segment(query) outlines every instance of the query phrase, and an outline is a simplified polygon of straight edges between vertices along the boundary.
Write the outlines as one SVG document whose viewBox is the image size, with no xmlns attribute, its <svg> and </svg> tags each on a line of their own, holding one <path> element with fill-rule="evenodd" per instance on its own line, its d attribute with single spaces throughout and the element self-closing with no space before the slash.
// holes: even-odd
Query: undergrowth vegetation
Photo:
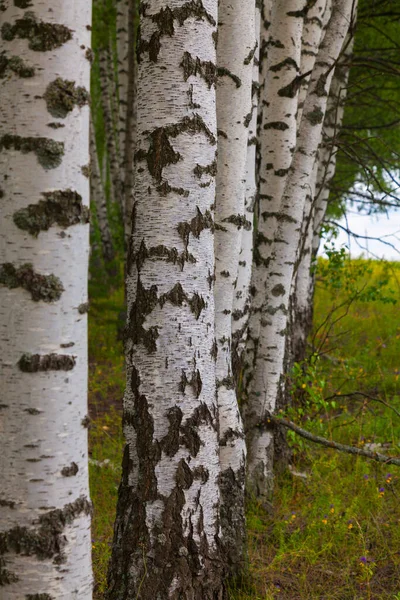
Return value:
<svg viewBox="0 0 400 600">
<path fill-rule="evenodd" d="M 276 476 L 274 497 L 271 506 L 260 506 L 250 500 L 248 504 L 248 567 L 242 579 L 231 583 L 230 600 L 400 600 L 400 472 L 398 468 L 312 444 L 289 431 L 288 440 L 294 454 L 291 468 Z M 328 248 L 328 259 L 320 259 L 316 268 L 316 292 L 313 333 L 309 341 L 309 359 L 303 364 L 296 364 L 289 376 L 293 402 L 285 416 L 312 433 L 342 443 L 389 455 L 400 456 L 400 337 L 399 304 L 395 304 L 400 295 L 400 264 L 359 260 L 349 261 L 346 253 Z M 90 342 L 90 458 L 91 494 L 94 505 L 93 540 L 93 558 L 96 582 L 95 598 L 101 598 L 104 591 L 120 475 L 123 444 L 121 419 L 124 373 L 121 334 L 123 303 L 123 290 L 121 285 L 112 289 L 101 275 L 91 280 Z"/>
</svg>

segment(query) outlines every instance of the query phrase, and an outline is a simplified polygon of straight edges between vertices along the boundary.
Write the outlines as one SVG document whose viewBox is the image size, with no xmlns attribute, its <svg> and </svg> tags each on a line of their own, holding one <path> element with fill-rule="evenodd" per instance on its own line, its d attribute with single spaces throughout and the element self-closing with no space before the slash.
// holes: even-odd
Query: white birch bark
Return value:
<svg viewBox="0 0 400 600">
<path fill-rule="evenodd" d="M 189 3 L 178 0 L 151 0 L 142 6 L 140 21 L 138 92 L 138 126 L 132 235 L 127 268 L 128 330 L 126 347 L 127 385 L 124 401 L 124 429 L 126 441 L 107 598 L 209 600 L 223 598 L 222 559 L 219 548 L 219 458 L 215 377 L 213 205 L 215 196 L 216 124 L 215 91 L 215 40 L 217 17 L 217 0 Z"/>
<path fill-rule="evenodd" d="M 274 412 L 283 372 L 285 349 L 285 340 L 292 278 L 300 234 L 306 196 L 309 191 L 310 180 L 321 138 L 322 128 L 334 65 L 340 53 L 351 19 L 352 0 L 339 0 L 333 7 L 331 16 L 324 39 L 321 45 L 304 107 L 304 112 L 289 176 L 287 180 L 279 213 L 279 224 L 275 234 L 274 251 L 268 266 L 269 271 L 265 289 L 267 301 L 264 309 L 250 402 L 252 428 L 249 437 L 249 480 L 253 490 L 261 497 L 268 497 L 273 483 L 273 432 L 265 427 L 258 425 L 267 411 Z"/>
<path fill-rule="evenodd" d="M 114 260 L 115 256 L 110 228 L 108 218 L 106 196 L 102 182 L 98 160 L 94 127 L 91 120 L 90 127 L 90 188 L 91 201 L 96 207 L 97 224 L 98 223 L 102 245 L 102 252 L 105 263 L 108 263 Z"/>
<path fill-rule="evenodd" d="M 116 34 L 117 48 L 118 87 L 118 97 L 119 119 L 118 136 L 119 142 L 118 147 L 121 160 L 124 155 L 124 151 L 126 132 L 126 113 L 127 101 L 128 79 L 128 64 L 129 38 L 128 34 L 129 24 L 129 7 L 131 0 L 117 0 L 117 19 L 116 24 L 117 30 Z"/>
<path fill-rule="evenodd" d="M 220 0 L 217 54 L 217 67 L 218 73 L 217 98 L 218 151 L 216 186 L 215 279 L 215 332 L 217 344 L 216 376 L 218 409 L 219 409 L 221 516 L 222 539 L 230 568 L 234 571 L 243 566 L 245 534 L 244 495 L 246 449 L 242 422 L 237 401 L 232 366 L 232 316 L 234 296 L 238 273 L 241 231 L 252 226 L 246 218 L 244 206 L 248 130 L 252 105 L 252 61 L 256 46 L 254 21 L 256 7 L 242 0 Z"/>
<path fill-rule="evenodd" d="M 298 86 L 293 84 L 298 80 L 301 56 L 301 42 L 304 14 L 304 0 L 278 0 L 272 3 L 269 20 L 263 19 L 261 30 L 261 61 L 260 68 L 262 85 L 260 99 L 262 121 L 259 135 L 260 153 L 259 182 L 259 200 L 257 230 L 254 242 L 254 252 L 252 278 L 252 308 L 249 321 L 249 328 L 245 360 L 245 386 L 248 396 L 256 358 L 260 328 L 261 309 L 265 301 L 265 289 L 269 263 L 272 249 L 281 199 L 293 157 L 297 134 L 296 119 L 298 103 Z"/>
<path fill-rule="evenodd" d="M 241 229 L 240 251 L 238 265 L 238 273 L 233 302 L 232 319 L 232 354 L 240 369 L 240 357 L 244 349 L 247 333 L 247 328 L 251 303 L 250 288 L 252 268 L 253 252 L 254 213 L 257 191 L 256 166 L 257 148 L 257 125 L 259 89 L 260 21 L 260 8 L 256 2 L 255 11 L 255 34 L 256 46 L 253 59 L 252 84 L 252 96 L 251 117 L 248 132 L 245 183 L 244 213 L 246 220 L 246 226 Z"/>
<path fill-rule="evenodd" d="M 0 595 L 1 599 L 39 598 L 49 600 L 90 600 L 92 596 L 90 515 L 87 462 L 87 294 L 89 197 L 88 162 L 89 116 L 88 97 L 90 64 L 89 60 L 91 6 L 83 0 L 55 0 L 50 4 L 37 2 L 26 11 L 11 4 L 0 15 L 0 50 L 9 59 L 7 72 L 1 80 L 0 129 L 0 297 L 0 362 L 2 389 L 0 404 Z"/>
<path fill-rule="evenodd" d="M 120 207 L 122 216 L 124 213 L 124 206 L 122 196 L 122 191 L 120 179 L 120 162 L 118 157 L 116 144 L 110 92 L 110 78 L 113 76 L 109 69 L 110 63 L 109 48 L 100 48 L 98 51 L 101 98 L 101 104 L 103 116 L 108 161 L 110 172 L 112 198 Z"/>
</svg>

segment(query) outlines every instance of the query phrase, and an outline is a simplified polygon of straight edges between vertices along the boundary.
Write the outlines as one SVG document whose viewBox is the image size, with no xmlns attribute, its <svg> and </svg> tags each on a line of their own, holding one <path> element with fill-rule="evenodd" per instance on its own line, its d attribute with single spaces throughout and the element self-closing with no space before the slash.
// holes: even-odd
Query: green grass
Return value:
<svg viewBox="0 0 400 600">
<path fill-rule="evenodd" d="M 249 503 L 247 515 L 248 535 L 248 567 L 242 580 L 231 584 L 230 600 L 400 600 L 400 474 L 397 467 L 388 467 L 363 458 L 356 458 L 308 443 L 293 435 L 289 437 L 294 453 L 293 469 L 307 477 L 301 477 L 288 470 L 276 476 L 273 508 L 267 511 L 254 502 Z M 392 263 L 385 267 L 375 262 L 338 260 L 334 268 L 321 260 L 318 268 L 315 313 L 315 337 L 309 341 L 315 354 L 311 365 L 301 365 L 292 380 L 294 403 L 290 416 L 306 429 L 334 440 L 363 447 L 373 443 L 383 445 L 380 451 L 400 456 L 400 420 L 391 408 L 376 400 L 349 394 L 361 391 L 400 410 L 400 334 L 399 307 L 390 301 L 399 296 L 400 265 Z M 90 431 L 91 464 L 90 469 L 92 499 L 95 507 L 93 529 L 93 557 L 98 599 L 105 588 L 106 569 L 110 551 L 123 443 L 120 424 L 121 405 L 124 383 L 122 344 L 117 340 L 116 322 L 123 305 L 123 294 L 120 288 L 108 290 L 107 283 L 98 279 L 91 283 L 90 340 L 90 401 L 93 420 Z M 343 314 L 333 327 L 318 328 L 329 312 L 332 320 Z M 335 311 L 331 309 L 350 299 L 352 304 Z"/>
</svg>

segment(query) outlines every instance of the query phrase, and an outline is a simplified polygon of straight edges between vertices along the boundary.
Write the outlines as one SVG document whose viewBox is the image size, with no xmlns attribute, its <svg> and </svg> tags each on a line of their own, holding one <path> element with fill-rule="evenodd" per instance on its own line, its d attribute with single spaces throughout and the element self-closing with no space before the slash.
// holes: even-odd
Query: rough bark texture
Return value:
<svg viewBox="0 0 400 600">
<path fill-rule="evenodd" d="M 306 199 L 310 186 L 319 144 L 321 140 L 322 129 L 334 65 L 339 55 L 351 21 L 352 0 L 340 0 L 334 5 L 324 38 L 319 49 L 303 110 L 303 114 L 291 165 L 276 218 L 277 225 L 273 241 L 273 251 L 268 262 L 268 276 L 265 281 L 264 291 L 267 301 L 262 308 L 260 335 L 249 402 L 249 480 L 254 492 L 261 497 L 267 497 L 272 487 L 273 477 L 273 432 L 267 429 L 263 416 L 265 411 L 274 412 L 284 373 L 286 337 L 290 294 Z"/>
<path fill-rule="evenodd" d="M 114 260 L 115 255 L 108 218 L 106 197 L 101 178 L 97 152 L 95 134 L 93 124 L 91 121 L 90 132 L 90 186 L 91 200 L 96 209 L 97 222 L 99 227 L 102 246 L 102 252 L 105 263 L 108 263 Z"/>
<path fill-rule="evenodd" d="M 213 207 L 215 192 L 216 128 L 215 89 L 185 66 L 187 53 L 215 67 L 215 38 L 217 18 L 217 2 L 151 1 L 142 4 L 138 45 L 138 125 L 132 234 L 127 271 L 128 322 L 126 332 L 127 383 L 123 419 L 126 442 L 109 576 L 108 599 L 139 598 L 143 600 L 218 600 L 224 598 L 224 568 L 219 539 L 219 451 L 215 379 Z"/>
<path fill-rule="evenodd" d="M 87 301 L 87 286 L 89 215 L 89 181 L 87 176 L 89 125 L 88 95 L 90 66 L 86 54 L 90 41 L 90 5 L 82 0 L 55 0 L 51 3 L 11 3 L 0 14 L 0 52 L 10 57 L 7 71 L 1 79 L 0 130 L 0 173 L 2 194 L 0 206 L 0 337 L 1 420 L 0 435 L 0 597 L 9 600 L 27 598 L 91 600 L 92 594 L 90 520 L 87 459 L 87 431 L 82 422 L 87 412 L 87 317 L 80 309 Z"/>
<path fill-rule="evenodd" d="M 234 295 L 237 282 L 241 234 L 241 230 L 252 227 L 246 218 L 244 207 L 248 128 L 251 115 L 252 60 L 255 50 L 255 7 L 240 0 L 219 0 L 219 21 L 217 51 L 217 67 L 218 73 L 217 98 L 218 151 L 216 187 L 215 278 L 215 331 L 217 347 L 216 375 L 219 424 L 221 476 L 220 480 L 222 541 L 231 571 L 236 572 L 243 566 L 245 535 L 244 494 L 246 450 L 243 427 L 238 405 L 232 368 L 232 316 Z"/>
</svg>

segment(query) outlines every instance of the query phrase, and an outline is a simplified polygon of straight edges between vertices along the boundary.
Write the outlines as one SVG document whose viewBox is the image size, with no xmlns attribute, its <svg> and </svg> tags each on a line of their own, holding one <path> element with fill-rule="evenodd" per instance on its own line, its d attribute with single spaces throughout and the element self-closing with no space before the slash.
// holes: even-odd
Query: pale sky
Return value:
<svg viewBox="0 0 400 600">
<path fill-rule="evenodd" d="M 342 245 L 350 246 L 350 252 L 352 257 L 357 257 L 363 254 L 372 258 L 384 258 L 388 260 L 400 260 L 400 212 L 391 210 L 389 216 L 383 215 L 366 216 L 358 213 L 354 209 L 348 211 L 347 218 L 347 222 L 343 219 L 338 222 L 358 235 L 365 235 L 379 239 L 377 240 L 354 239 L 351 235 L 349 241 L 349 236 L 345 232 L 341 230 L 338 237 L 335 242 L 335 246 L 338 250 Z M 395 246 L 393 248 L 382 242 L 387 242 Z"/>
</svg>

